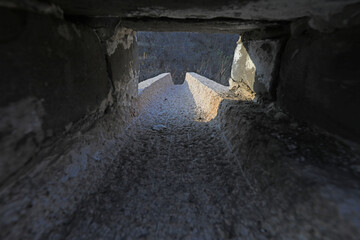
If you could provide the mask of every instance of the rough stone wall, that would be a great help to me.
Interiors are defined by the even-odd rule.
[[[125,123],[128,119],[127,118],[135,116],[135,109],[138,85],[139,70],[138,53],[138,49],[135,34],[136,34],[133,30],[121,27],[122,26],[116,26],[114,31],[109,31],[113,35],[109,38],[103,38],[103,40],[106,44],[107,54],[108,70],[110,73],[110,78],[115,104],[116,109]]]
[[[213,81],[195,73],[188,72],[186,75],[184,84],[188,87],[190,91],[193,96],[195,104],[197,107],[199,112],[198,115],[205,121],[210,121],[216,117],[218,112],[219,105],[224,97],[221,97],[228,92],[228,87],[218,84]]]
[[[360,21],[355,19],[348,19],[349,24],[345,27],[327,32],[320,32],[310,28],[306,22],[294,23],[292,34],[287,44],[282,57],[280,73],[280,80],[278,92],[278,103],[297,118],[310,121],[332,132],[353,140],[360,141],[360,111],[358,110],[360,105],[360,71],[358,58],[360,51]]]
[[[258,95],[271,99],[275,99],[275,91],[278,75],[278,70],[280,65],[281,51],[284,41],[281,39],[248,40],[243,40],[241,36],[237,43],[237,46],[234,53],[234,57],[231,72],[231,78],[229,81],[231,89],[236,90],[241,87],[241,83],[245,84]]]
[[[275,107],[273,103],[263,106],[250,101],[225,100],[220,104],[218,120],[233,153],[235,155],[246,179],[252,196],[249,206],[260,211],[261,215],[257,219],[259,227],[269,239],[357,239],[360,233],[359,221],[360,217],[359,212],[360,192],[358,188],[359,168],[360,159],[356,148],[349,147],[344,143],[325,133],[290,119]]]
[[[3,78],[0,88],[0,111],[1,115],[0,124],[0,197],[1,201],[0,216],[1,239],[17,239],[21,238],[32,239],[47,238],[50,229],[66,222],[67,218],[76,208],[76,204],[85,196],[94,191],[121,148],[119,148],[126,139],[123,134],[135,113],[138,75],[137,48],[134,31],[120,27],[93,30],[88,26],[64,20],[61,15],[46,14],[14,9],[0,8],[1,14],[0,70]]]
[[[296,118],[310,122],[331,132],[356,142],[360,142],[360,113],[356,110],[360,103],[359,90],[360,92],[358,60],[360,33],[360,23],[357,10],[359,5],[355,4],[344,8],[337,13],[330,16],[326,19],[316,18],[307,18],[295,20],[287,27],[269,38],[269,32],[263,33],[255,31],[244,34],[239,41],[234,55],[230,83],[230,88],[237,93],[244,87],[248,88],[260,98],[270,100],[276,100],[279,106]]]
[[[0,111],[5,118],[1,118],[1,156],[0,165],[1,177],[0,181],[4,180],[28,161],[39,148],[43,141],[69,129],[73,123],[78,121],[87,114],[94,112],[103,100],[107,98],[110,87],[107,81],[106,64],[104,59],[97,57],[103,55],[101,46],[96,36],[92,30],[83,26],[71,24],[53,17],[23,11],[0,8],[2,21],[0,52],[0,69],[2,76],[0,91]]]
[[[359,164],[360,160],[357,150],[323,132],[291,119],[272,103],[266,105],[252,102],[250,95],[231,95],[215,82],[193,73],[187,73],[186,83],[188,83],[196,104],[214,122],[221,128],[227,149],[234,155],[237,162],[247,183],[249,198],[247,206],[250,210],[245,224],[248,228],[256,221],[261,233],[269,239],[328,239],[357,239],[360,233],[360,228],[359,224],[360,216],[359,212],[360,192],[357,185],[360,174]],[[216,118],[213,118],[214,109],[209,107],[207,103],[216,100]],[[254,233],[256,239],[261,238]],[[262,213],[257,216],[256,211]]]
[[[171,72],[174,83],[179,84],[183,83],[186,72],[196,72],[214,80],[224,85],[228,85],[228,80],[230,76],[231,65],[238,35],[228,34],[184,33],[186,32],[138,32],[137,36],[139,47],[140,71],[140,82],[164,72]]]

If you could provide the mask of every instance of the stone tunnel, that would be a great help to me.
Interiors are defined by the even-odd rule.
[[[173,1],[59,0],[0,0],[0,190],[0,239],[350,239],[360,239],[360,1],[356,0],[276,0]],[[183,84],[174,84],[170,73],[162,73],[139,83],[139,61],[136,31],[165,32],[189,32],[234,34],[238,36],[234,49],[230,76],[225,86],[218,78],[211,79],[194,72],[183,72]]]

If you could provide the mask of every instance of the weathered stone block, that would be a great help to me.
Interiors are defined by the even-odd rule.
[[[112,37],[106,40],[107,55],[109,66],[111,73],[111,80],[114,90],[113,94],[115,98],[118,107],[126,114],[130,116],[131,112],[136,100],[137,95],[139,68],[137,43],[135,35],[136,33],[132,30],[120,26],[116,28]]]
[[[214,119],[217,115],[219,106],[221,102],[224,98],[228,92],[229,88],[213,81],[196,73],[188,72],[186,75],[184,84],[186,84],[192,94],[197,108],[201,109],[202,114],[202,118],[207,121]]]
[[[164,73],[152,78],[148,79],[145,81],[140,82],[138,85],[138,112],[140,112],[144,110],[147,105],[151,102],[153,98],[162,93],[166,90],[173,85],[172,77],[170,73]]]
[[[0,16],[2,22],[0,52],[0,70],[5,81],[1,82],[0,106],[6,106],[11,102],[15,102],[30,96],[41,100],[45,110],[44,121],[44,129],[63,130],[65,125],[82,117],[89,111],[93,110],[107,94],[109,89],[107,81],[106,65],[100,44],[92,29],[79,25],[71,24],[59,19],[49,16],[2,8]]]
[[[278,72],[279,60],[280,60],[281,40],[256,40],[244,41],[240,38],[238,44],[235,50],[231,73],[230,84],[232,88],[237,86],[241,82],[245,83],[250,89],[258,94],[269,97],[274,97],[273,90],[272,90],[275,84]]]
[[[0,70],[7,81],[0,82],[0,159],[0,182],[1,186],[0,197],[0,239],[57,239],[51,235],[51,229],[67,222],[81,200],[95,190],[110,167],[126,139],[126,128],[133,116],[130,111],[134,108],[133,103],[137,90],[136,44],[129,44],[129,34],[121,35],[116,30],[109,55],[92,29],[48,16],[26,12],[2,9],[0,14],[1,24],[0,32],[5,32],[0,37]],[[45,137],[60,133],[66,129],[70,131],[60,137],[55,137],[45,142]],[[115,31],[110,27],[109,32]]]
[[[100,43],[92,30],[84,26],[71,24],[55,17],[16,10],[0,8],[1,25],[0,30],[0,71],[2,75],[2,80],[0,84],[0,110],[6,117],[1,117],[0,124],[1,145],[0,156],[0,182],[5,179],[31,158],[34,153],[39,150],[43,139],[57,134],[69,129],[72,124],[96,109],[109,92],[109,88],[107,80],[106,64]]]

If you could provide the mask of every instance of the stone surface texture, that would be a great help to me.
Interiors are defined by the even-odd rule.
[[[244,40],[240,37],[237,43],[237,46],[235,50],[231,71],[230,87],[233,89],[239,88],[241,83],[245,84],[258,95],[269,98],[274,98],[275,94],[273,90],[277,81],[281,55],[281,51],[283,42],[279,39],[251,40]]]
[[[154,97],[152,102],[129,128],[126,135],[127,141],[117,156],[113,167],[109,169],[97,192],[83,200],[73,217],[61,227],[52,228],[46,239],[84,239],[95,238],[110,239],[153,238],[166,239],[171,238],[242,239],[295,239],[301,237],[305,239],[356,239],[359,234],[359,213],[360,191],[357,182],[360,173],[352,165],[359,162],[359,158],[350,153],[348,147],[330,136],[293,121],[280,121],[273,116],[280,112],[275,108],[268,107],[265,111],[261,105],[252,102],[245,96],[234,98],[228,97],[221,103],[218,116],[210,121],[203,115],[213,113],[197,103],[196,97],[185,82],[184,84],[171,86],[164,92]],[[211,84],[213,92],[220,90],[217,95],[224,95],[223,89],[216,83],[195,74],[189,74],[205,88],[200,99],[213,98],[207,92]]]
[[[224,85],[228,85],[231,69],[231,65],[238,35],[232,34],[215,34],[197,33],[175,32],[137,32],[137,37],[139,48],[140,70],[140,81],[153,77],[163,72],[170,72],[173,78],[175,84],[182,84],[185,78],[185,73],[190,71],[197,72]]]
[[[358,165],[360,160],[358,146],[350,146],[325,133],[293,120],[288,117],[272,104],[268,106],[262,106],[253,102],[245,101],[224,100],[220,105],[218,118],[222,129],[231,146],[233,154],[237,156],[245,178],[254,192],[254,197],[250,202],[262,213],[258,223],[266,234],[266,239],[358,239],[360,232],[359,224],[360,189],[358,184],[359,178],[359,173]]]
[[[143,81],[138,84],[138,110],[139,112],[143,111],[152,100],[152,99],[166,90],[173,84],[172,78],[170,73],[163,73],[153,78]]]
[[[240,175],[238,165],[227,152],[217,125],[210,122],[204,122],[197,113],[198,109],[186,84],[172,86],[164,93],[156,97],[153,102],[129,129],[128,142],[118,156],[117,163],[108,173],[98,193],[83,201],[78,211],[71,220],[62,228],[54,228],[48,239],[79,239],[100,238],[105,239],[156,238],[160,239],[173,238],[228,238],[232,236],[248,236],[248,231],[241,219],[239,208],[245,205],[239,197],[248,195],[246,184]],[[166,126],[160,129],[153,127],[160,125]]]
[[[108,73],[108,79],[112,88],[112,94],[114,105],[111,107],[120,115],[125,119],[130,119],[136,115],[137,93],[139,74],[138,48],[135,33],[133,30],[125,28],[118,24],[117,25],[110,36],[110,38],[101,38],[104,45],[105,44],[107,53],[106,57]]]
[[[1,125],[0,183],[12,174],[21,166],[28,162],[31,157],[39,150],[43,140],[50,138],[65,131],[73,124],[85,116],[96,112],[102,101],[107,98],[110,88],[107,81],[106,64],[104,60],[101,46],[96,36],[92,30],[84,26],[71,24],[61,20],[44,15],[28,13],[23,11],[0,8],[3,28],[1,28],[0,61],[0,69],[3,80],[0,87],[0,110],[6,117],[1,119]]]
[[[70,0],[52,0],[51,2],[61,7],[65,12],[75,15],[104,16],[114,16],[138,18],[145,17],[158,17],[181,19],[190,18],[197,19],[231,18],[245,20],[264,20],[268,21],[287,20],[291,20],[295,18],[310,17],[316,17],[319,19],[327,20],[330,16],[340,12],[344,7],[356,3],[360,2],[356,0],[319,0],[315,2],[311,2],[304,0],[296,0],[289,2],[286,0],[275,0],[270,2],[265,0],[232,0],[218,1],[212,0],[204,2],[200,0],[187,0],[179,2],[160,1],[162,0],[155,1],[150,5],[148,1],[142,0],[137,0],[129,2],[121,2],[114,0],[110,0],[104,5],[102,1],[96,0],[79,0],[75,3]]]
[[[217,116],[219,105],[229,90],[229,88],[219,84],[196,73],[191,72],[186,74],[184,85],[189,89],[193,97],[195,104],[202,112],[202,117],[205,121],[209,121],[213,119]]]
[[[226,18],[220,19],[216,18],[212,19],[197,19],[187,18],[183,19],[148,17],[144,17],[140,18],[122,18],[122,24],[137,31],[166,32],[186,32],[209,33],[238,34],[249,33],[255,31],[262,31],[266,28],[277,29],[279,30],[283,28],[282,23],[276,22],[262,21],[242,20],[230,18]],[[97,17],[103,21],[107,21],[112,18],[117,19],[120,17],[112,16],[114,17]]]
[[[360,0],[278,0],[172,1],[64,0],[0,0],[0,70],[2,78],[0,88],[0,239],[310,239],[359,239],[360,233],[360,117],[359,106]],[[140,41],[138,52],[136,30],[171,31],[227,32],[242,36],[235,52],[234,62],[226,65],[223,57],[229,61],[233,53],[225,54],[222,49],[236,48],[224,42],[234,37],[219,38],[215,44],[207,45],[208,37],[194,41],[184,41],[195,36],[187,33],[173,33],[174,39],[161,39],[157,46],[170,47],[174,54],[170,63],[177,68],[162,71],[171,72],[175,83],[183,83],[185,71],[194,71],[214,79],[217,83],[195,73],[188,73],[184,85],[171,85],[169,73],[150,81],[138,99],[139,56],[147,57],[143,47],[149,47],[150,40]],[[156,50],[148,66],[159,67],[157,59],[163,51]],[[223,86],[230,73],[226,67],[233,63],[230,88]],[[199,51],[202,40],[208,51]],[[193,49],[190,55],[182,55],[186,49]],[[190,67],[179,68],[192,60]]]
[[[37,13],[0,7],[1,19],[0,69],[2,73],[0,104],[0,191],[0,239],[40,239],[53,227],[62,222],[75,211],[76,205],[82,198],[95,190],[97,185],[113,162],[114,158],[119,150],[116,146],[121,145],[125,140],[122,135],[136,114],[138,73],[137,50],[134,32],[119,25],[111,29],[107,29],[108,37],[98,34],[101,29],[94,30],[85,25],[70,22],[49,13]]]
[[[278,92],[278,101],[281,106],[292,114],[297,118],[309,121],[332,132],[356,141],[360,142],[360,111],[358,111],[360,104],[360,78],[360,70],[358,66],[359,61],[357,56],[360,52],[360,46],[358,43],[360,40],[360,20],[349,21],[349,27],[337,30],[333,32],[320,34],[319,32],[311,30],[305,27],[295,27],[293,33],[286,45],[281,62],[280,76]],[[357,24],[351,27],[350,22]]]

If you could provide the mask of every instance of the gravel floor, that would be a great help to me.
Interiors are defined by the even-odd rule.
[[[240,238],[251,239],[259,239],[266,238],[261,228],[255,225],[261,217],[248,199],[251,199],[251,192],[246,182],[243,178],[237,160],[228,154],[228,150],[216,123],[201,121],[190,92],[184,85],[175,85],[159,96],[144,112],[130,129],[127,144],[119,154],[116,166],[110,170],[102,186],[97,193],[82,202],[80,207],[70,222],[61,228],[54,230],[49,239],[213,239]]]

